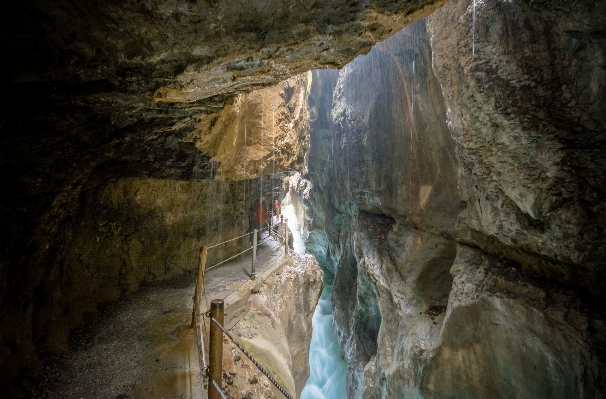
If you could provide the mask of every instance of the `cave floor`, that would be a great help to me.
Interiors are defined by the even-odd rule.
[[[195,289],[195,274],[185,274],[167,281],[148,286],[120,301],[107,305],[93,321],[73,334],[71,351],[59,358],[51,359],[46,362],[40,383],[31,396],[37,398],[104,398],[120,399],[133,398],[202,398],[206,396],[201,385],[195,331],[190,327],[192,311],[192,299]],[[243,255],[220,267],[207,271],[205,278],[206,299],[226,298],[226,312],[230,302],[229,295],[249,280],[251,263],[249,251]],[[270,238],[260,242],[257,255],[257,271],[261,273],[282,256],[281,246]]]

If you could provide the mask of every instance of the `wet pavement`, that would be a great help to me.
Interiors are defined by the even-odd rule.
[[[47,361],[40,386],[32,393],[32,397],[56,399],[101,398],[105,399],[148,398],[204,398],[195,331],[191,328],[192,300],[195,289],[195,274],[193,273],[146,287],[118,302],[107,305],[96,320],[73,334],[72,351],[59,358]],[[205,301],[220,298],[230,302],[230,295],[250,279],[252,253],[248,251],[236,259],[206,272],[205,277]],[[256,267],[259,274],[283,255],[283,247],[264,233],[258,249]]]

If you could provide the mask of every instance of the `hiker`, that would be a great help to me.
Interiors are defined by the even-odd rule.
[[[279,203],[277,199],[274,199],[274,215],[279,215],[280,210],[279,209]]]
[[[253,212],[253,228],[262,229],[264,224],[267,219],[267,211],[266,207],[265,198],[262,196],[260,201],[254,205]]]

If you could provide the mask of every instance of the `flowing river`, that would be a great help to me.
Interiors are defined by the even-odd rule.
[[[340,348],[333,325],[333,313],[331,297],[333,286],[333,275],[324,269],[324,287],[312,320],[312,338],[310,348],[310,376],[301,394],[301,399],[347,399],[346,386],[347,364],[341,359]],[[304,254],[306,250],[304,242],[299,233],[299,228],[292,204],[283,208],[282,212],[288,220],[288,224],[293,236],[294,251],[300,254]]]
[[[333,325],[333,316],[331,296],[333,285],[333,276],[328,272],[324,270],[324,288],[312,320],[312,339],[310,347],[310,376],[301,394],[301,399],[343,399],[347,398],[346,387],[347,364],[341,359],[340,348]]]

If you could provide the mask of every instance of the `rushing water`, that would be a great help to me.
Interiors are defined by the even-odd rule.
[[[325,270],[324,288],[312,319],[312,339],[310,347],[310,376],[301,394],[301,399],[343,399],[347,398],[346,389],[346,382],[347,366],[340,356],[340,348],[333,325],[333,316],[331,296],[333,285],[333,276]]]
[[[282,207],[282,215],[287,219],[288,227],[292,234],[293,242],[293,247],[295,252],[302,255],[305,254],[306,250],[305,242],[301,236],[300,231],[299,225],[294,209],[293,204]]]
[[[301,394],[301,399],[343,399],[347,398],[346,389],[347,364],[341,358],[339,345],[333,325],[333,314],[331,297],[333,286],[333,275],[324,269],[324,287],[312,319],[312,338],[310,348],[310,376]],[[304,254],[306,250],[305,244],[299,232],[299,226],[292,204],[282,207],[282,213],[288,220],[288,226],[292,233],[294,250],[300,254]]]

